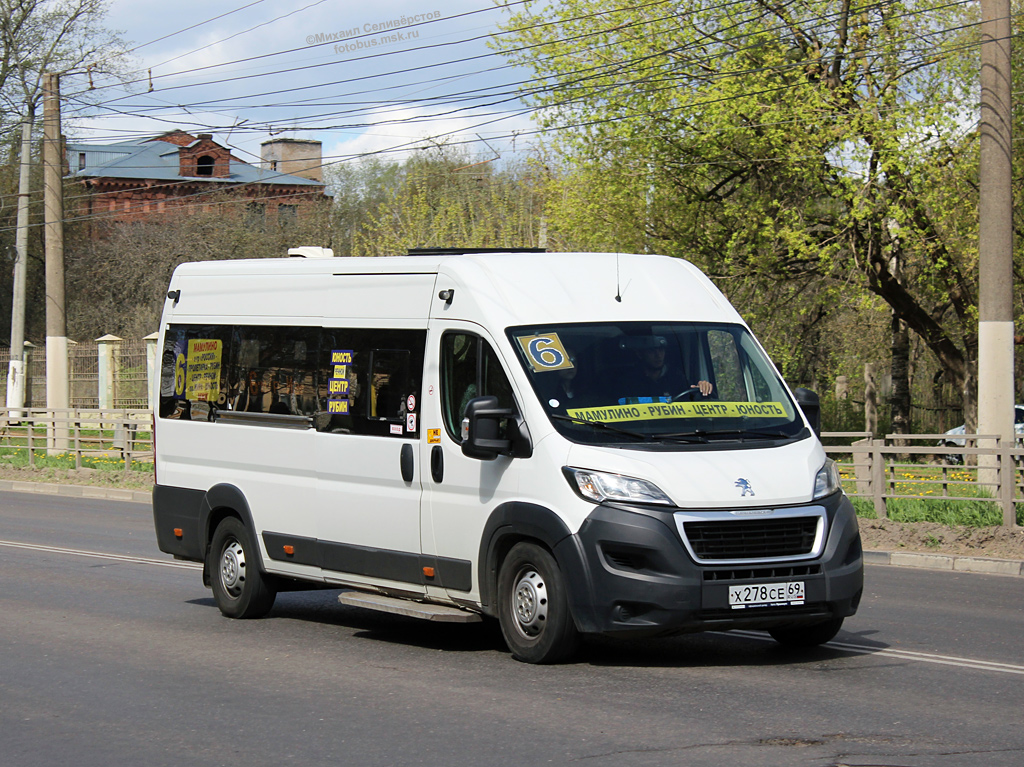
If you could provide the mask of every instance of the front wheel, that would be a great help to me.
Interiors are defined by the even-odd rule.
[[[798,627],[773,629],[768,632],[772,638],[785,647],[794,648],[808,648],[820,645],[830,641],[836,636],[843,624],[843,618],[837,618],[820,623]]]
[[[570,612],[564,582],[554,558],[547,550],[533,543],[521,542],[513,547],[502,564],[498,579],[498,602],[499,620],[504,638],[516,660],[537,664],[552,663],[567,659],[575,650],[580,640]]]
[[[216,604],[225,616],[233,618],[259,618],[267,614],[274,604],[276,592],[259,571],[258,558],[245,525],[238,518],[226,517],[216,528],[210,546],[207,565]]]

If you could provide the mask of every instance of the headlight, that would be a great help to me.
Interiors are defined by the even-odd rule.
[[[563,467],[564,472],[573,488],[581,497],[593,502],[613,501],[668,505],[675,505],[655,484],[645,480],[615,474],[568,467]]]
[[[824,465],[818,472],[815,478],[813,493],[813,501],[832,494],[837,491],[841,490],[841,479],[839,473],[838,468],[833,460],[827,459]]]

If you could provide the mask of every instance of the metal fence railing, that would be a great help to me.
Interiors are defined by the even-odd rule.
[[[70,408],[66,409],[26,409],[21,417],[15,419],[8,416],[6,411],[0,411],[0,461],[18,462],[33,468],[41,461],[56,458],[65,460],[70,468],[78,469],[104,462],[123,462],[123,470],[127,472],[153,462],[152,413],[148,410],[106,410]]]
[[[1003,527],[1017,524],[1017,507],[1024,502],[1024,447],[1005,443],[993,436],[969,434],[956,437],[964,441],[963,445],[949,445],[949,434],[894,435],[875,438],[865,432],[824,432],[822,438],[826,453],[838,462],[846,495],[870,504],[877,516],[886,517],[891,503],[910,501],[931,502],[964,502],[984,509],[999,508]],[[153,461],[152,412],[147,409],[124,409],[106,410],[75,408],[63,410],[28,408],[20,418],[12,418],[7,411],[0,411],[0,461],[17,461],[32,467],[45,457],[62,456],[74,469],[98,461],[122,461],[125,473]]]
[[[115,409],[140,409],[149,407],[149,371],[147,361],[147,343],[145,339],[120,339],[112,344],[112,381],[100,382],[100,364],[101,344],[94,341],[68,344],[69,403],[72,408],[95,409],[104,401],[101,386],[113,388],[107,400]],[[25,349],[26,377],[24,405],[29,408],[42,409],[46,404],[46,354],[44,348],[34,347]],[[6,402],[6,383],[10,349],[0,347],[0,402]]]
[[[999,507],[1003,525],[1011,527],[1017,523],[1017,505],[1024,502],[1024,486],[1021,475],[1024,448],[990,435],[965,434],[956,436],[964,445],[949,444],[951,437],[945,434],[885,435],[882,439],[863,432],[828,432],[821,434],[826,453],[838,461],[848,497],[869,500],[877,516],[886,518],[890,503],[912,501],[939,501],[971,503],[982,509],[993,504]],[[830,444],[838,440],[847,444]]]

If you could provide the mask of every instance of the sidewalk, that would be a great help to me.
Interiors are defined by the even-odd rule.
[[[864,551],[864,560],[866,564],[882,565],[940,570],[947,570],[1024,577],[1024,562],[1017,560],[911,552]]]
[[[5,480],[0,480],[0,491],[5,491],[54,495],[65,497],[73,497],[150,503],[152,499],[152,491],[142,491],[114,488],[106,488],[97,486],[54,484],[27,481]]]
[[[967,572],[1024,577],[1024,561],[931,553],[875,551],[864,551],[865,564]],[[151,503],[151,492],[79,485],[51,484],[23,481],[0,480],[0,491],[34,493],[70,497]]]

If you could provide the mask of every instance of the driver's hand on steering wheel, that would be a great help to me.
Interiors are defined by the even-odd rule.
[[[691,386],[691,389],[698,389],[702,395],[706,397],[711,395],[713,388],[712,384],[708,381],[702,380],[697,383]]]

